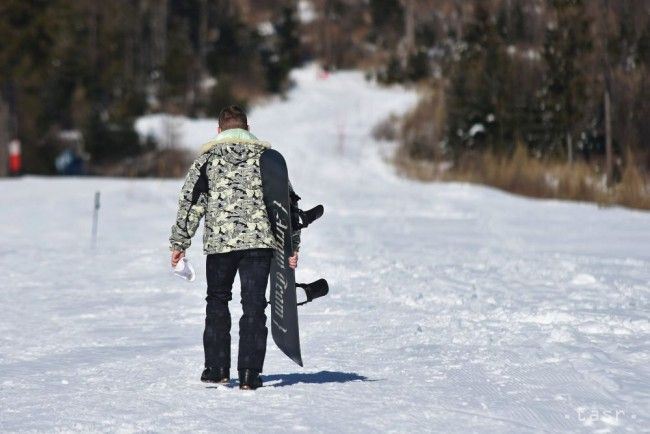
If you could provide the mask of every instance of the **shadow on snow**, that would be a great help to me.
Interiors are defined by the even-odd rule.
[[[378,381],[376,380],[372,380],[365,376],[360,375],[356,373],[325,371],[319,371],[321,372],[309,373],[300,373],[282,374],[266,375],[262,374],[262,378],[266,386],[268,384],[269,387],[281,387],[294,385],[299,383],[310,384],[339,383],[344,383],[358,381]],[[279,383],[269,384],[268,383],[278,381],[279,379]]]

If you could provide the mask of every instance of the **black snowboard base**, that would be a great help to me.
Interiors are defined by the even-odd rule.
[[[285,160],[279,152],[272,149],[266,149],[260,157],[260,171],[262,182],[264,200],[268,215],[275,243],[274,254],[271,264],[270,275],[271,333],[275,343],[285,354],[300,366],[303,366],[300,348],[295,280],[294,270],[289,266],[289,258],[293,256],[291,202],[290,198],[288,174]]]
[[[275,344],[291,359],[300,366],[303,366],[300,347],[296,287],[303,288],[307,298],[301,305],[328,294],[329,288],[327,281],[322,279],[306,284],[296,284],[294,271],[289,265],[289,259],[294,253],[292,242],[292,230],[305,228],[324,214],[324,208],[321,204],[307,211],[300,210],[297,205],[299,196],[289,190],[289,179],[285,160],[280,153],[272,149],[266,149],[260,157],[260,170],[264,199],[275,243],[274,254],[271,264],[270,278],[271,332]]]

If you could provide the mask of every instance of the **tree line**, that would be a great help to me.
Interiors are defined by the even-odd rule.
[[[29,172],[50,173],[60,130],[82,130],[87,152],[94,163],[114,162],[155,148],[155,143],[141,144],[133,130],[133,119],[145,113],[156,112],[213,117],[223,105],[234,102],[246,105],[269,93],[281,93],[288,87],[288,71],[306,59],[319,59],[325,68],[362,68],[382,83],[416,83],[424,94],[417,109],[404,120],[400,133],[401,151],[416,161],[458,161],[483,152],[505,157],[522,148],[539,161],[589,162],[611,183],[619,180],[626,164],[650,169],[650,4],[645,0],[250,0],[121,0],[103,3],[92,0],[6,0],[0,3],[0,142],[5,143],[16,137],[22,141]],[[310,9],[308,21],[299,17],[303,8]]]
[[[384,25],[382,39],[388,54],[377,74],[384,82],[424,82],[429,91],[415,114],[405,124],[403,150],[413,159],[434,161],[443,159],[457,161],[465,156],[483,152],[511,156],[519,145],[526,148],[533,157],[548,161],[590,161],[605,175],[610,185],[619,179],[625,164],[633,164],[648,170],[650,166],[650,4],[643,0],[472,0],[466,1],[372,0],[379,10],[392,10],[380,19],[393,21]]]

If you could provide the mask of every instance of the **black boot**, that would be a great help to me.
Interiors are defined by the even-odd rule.
[[[259,372],[255,370],[249,369],[239,370],[239,388],[245,390],[254,390],[262,386],[262,381],[259,376]]]
[[[230,378],[229,372],[229,368],[216,368],[206,367],[201,376],[201,381],[209,383],[220,383],[225,384],[229,382]]]

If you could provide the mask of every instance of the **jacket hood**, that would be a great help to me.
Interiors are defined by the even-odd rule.
[[[261,141],[255,136],[247,130],[237,128],[235,129],[231,129],[225,130],[220,133],[213,139],[201,146],[200,150],[200,154],[204,154],[212,149],[216,146],[226,144],[242,144],[254,146],[260,146],[264,148],[270,148],[271,146],[269,142]]]

